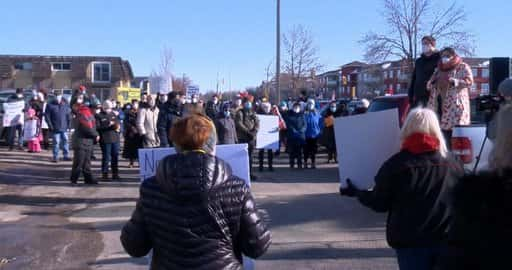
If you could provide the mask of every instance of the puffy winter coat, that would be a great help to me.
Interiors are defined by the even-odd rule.
[[[157,123],[159,112],[158,108],[152,108],[154,109],[148,108],[144,108],[140,110],[137,120],[137,127],[140,134],[144,137],[143,142],[145,148],[154,148],[160,146],[160,141],[157,132]]]
[[[143,182],[140,189],[140,197],[130,221],[123,227],[121,241],[125,249],[131,256],[138,257],[145,256],[153,248],[153,253],[151,270],[165,269],[242,269],[242,254],[255,259],[264,254],[270,245],[271,239],[270,233],[258,213],[248,186],[244,181],[232,175],[230,166],[219,158],[206,154],[194,152],[184,154],[170,155],[162,160],[158,166],[156,176]]]
[[[320,135],[322,130],[323,124],[323,119],[320,113],[319,114],[316,110],[314,111],[308,111],[304,114],[306,123],[306,132],[305,134],[306,138],[318,138]]]
[[[103,111],[96,115],[97,129],[100,135],[100,139],[102,144],[119,143],[120,141],[120,122],[118,117],[112,112],[108,113]]]
[[[300,144],[305,143],[306,135],[305,137],[306,127],[307,129],[305,118],[303,113],[296,113],[292,111],[289,111],[285,119],[287,127],[287,137],[289,142],[296,142]]]
[[[244,143],[248,143],[256,146],[256,140],[259,129],[259,120],[255,112],[251,110],[240,109],[236,112],[235,117],[235,123],[239,142]]]
[[[378,212],[389,212],[387,222],[387,240],[389,245],[394,248],[419,248],[442,244],[447,242],[448,232],[453,218],[454,208],[452,203],[454,187],[464,174],[462,166],[452,158],[443,158],[438,151],[413,154],[404,149],[383,164],[375,178],[375,185],[372,191],[361,191],[357,195],[361,203]]]
[[[72,146],[74,149],[84,147],[91,147],[94,143],[95,140],[99,135],[96,129],[96,124],[95,117],[92,112],[90,108],[84,105],[79,105],[75,112],[76,117],[75,120],[75,131],[72,138]]]

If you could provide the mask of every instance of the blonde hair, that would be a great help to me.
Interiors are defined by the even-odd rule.
[[[512,153],[511,155],[512,147],[512,105],[509,104],[502,107],[498,113],[496,118],[497,122],[496,127],[496,138],[494,144],[494,146],[489,159],[491,168],[499,170],[508,169],[512,168]]]
[[[441,156],[445,157],[448,155],[448,151],[445,140],[441,131],[438,118],[435,112],[429,109],[423,108],[418,108],[411,110],[408,116],[402,129],[401,136],[401,145],[411,135],[415,133],[420,133],[427,134],[434,137],[438,139],[440,143],[440,147],[439,151]]]

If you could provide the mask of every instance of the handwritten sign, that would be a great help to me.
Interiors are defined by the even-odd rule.
[[[25,124],[24,123],[24,115],[23,111],[25,106],[25,102],[23,101],[20,101],[16,102],[9,102],[3,103],[3,108],[4,112],[3,119],[3,123],[2,123],[4,127],[8,127]]]
[[[260,124],[260,128],[257,135],[257,142],[256,149],[265,149],[278,150],[279,146],[279,117],[272,115],[258,115],[259,120]]]

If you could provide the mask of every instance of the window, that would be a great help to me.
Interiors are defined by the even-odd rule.
[[[489,93],[489,84],[487,83],[482,83],[481,86],[481,92],[480,94],[484,95],[488,95]]]
[[[52,71],[70,71],[71,69],[71,63],[52,63]]]
[[[397,70],[397,78],[400,78],[401,75],[401,71],[399,70]]]
[[[482,77],[485,78],[489,78],[489,69],[487,68],[483,68],[482,71]]]
[[[472,73],[473,77],[478,77],[478,69],[476,68],[472,68]]]
[[[20,63],[15,63],[14,67],[15,67],[16,70],[32,70],[32,63],[28,62],[18,62]]]
[[[92,81],[95,82],[110,82],[111,80],[111,63],[109,62],[93,62],[92,65]]]

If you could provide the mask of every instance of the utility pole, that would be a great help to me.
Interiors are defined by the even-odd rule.
[[[276,90],[278,99],[277,103],[281,102],[280,81],[280,47],[281,43],[280,24],[280,0],[275,0],[277,1],[276,32],[276,77],[275,75],[276,81]]]

